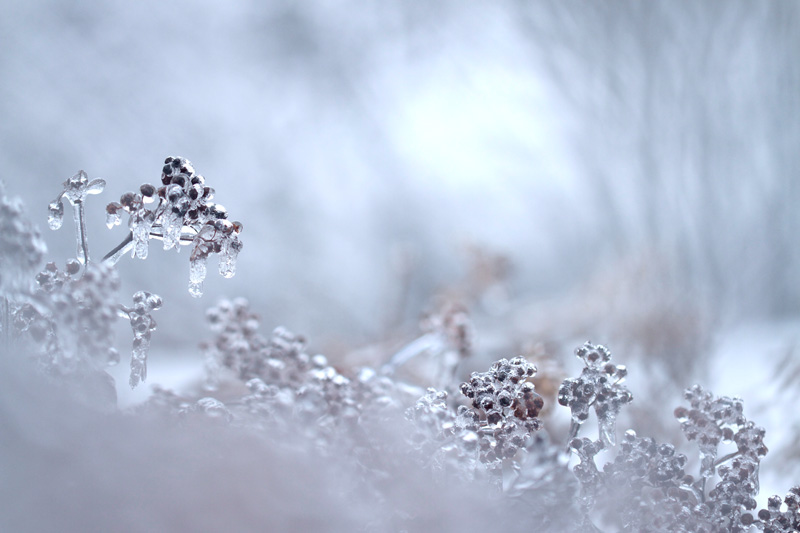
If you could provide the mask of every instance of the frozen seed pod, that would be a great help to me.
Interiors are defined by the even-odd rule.
[[[106,210],[106,226],[110,229],[115,226],[120,225],[121,221],[121,216],[120,212],[123,208],[121,204],[117,202],[112,202],[107,205]]]
[[[57,230],[63,225],[64,209],[63,202],[59,201],[51,202],[48,207],[48,225],[51,230]]]

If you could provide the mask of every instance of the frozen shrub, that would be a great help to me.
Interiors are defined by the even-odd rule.
[[[158,413],[178,426],[220,433],[244,430],[260,442],[296,454],[321,458],[337,479],[348,479],[389,513],[376,513],[367,529],[400,530],[418,527],[419,507],[394,499],[399,478],[442,498],[462,485],[480,496],[486,523],[501,531],[535,530],[564,532],[741,533],[756,531],[783,533],[799,530],[800,489],[795,487],[783,498],[773,496],[765,509],[757,510],[759,463],[767,452],[764,430],[745,418],[743,403],[739,398],[717,397],[696,385],[685,392],[688,405],[674,411],[685,437],[699,448],[698,475],[688,473],[690,460],[674,446],[627,430],[617,444],[615,419],[633,397],[622,384],[628,372],[604,346],[586,343],[575,351],[584,364],[579,376],[564,380],[558,391],[558,403],[570,409],[571,425],[564,443],[552,438],[543,399],[533,387],[537,368],[523,357],[501,358],[455,387],[459,364],[472,350],[473,327],[464,308],[450,304],[423,321],[423,335],[398,352],[380,370],[336,368],[324,355],[309,353],[305,338],[280,327],[262,336],[259,319],[244,299],[223,301],[206,313],[215,337],[203,346],[208,360],[208,385],[202,393],[181,395],[157,388],[147,404],[131,411],[131,416]],[[2,256],[5,339],[25,348],[50,376],[73,379],[84,386],[96,378],[113,394],[105,368],[120,359],[111,341],[115,318],[126,318],[133,332],[130,384],[132,388],[147,378],[147,355],[161,298],[146,291],[135,292],[131,306],[116,304],[119,281],[113,264],[124,251],[132,250],[135,257],[147,257],[150,238],[162,239],[165,249],[191,246],[192,292],[198,294],[208,255],[219,253],[221,274],[232,275],[242,225],[228,221],[225,209],[210,201],[214,193],[184,158],[168,158],[162,172],[162,186],[142,185],[137,193],[127,193],[107,208],[109,227],[121,223],[121,214],[128,214],[129,237],[100,263],[90,260],[83,211],[86,197],[103,189],[103,180],[90,181],[83,171],[66,181],[58,198],[50,206],[51,227],[59,227],[64,214],[63,198],[70,202],[76,220],[77,258],[68,260],[63,269],[49,262],[35,278],[38,288],[30,291],[18,279],[42,258],[43,247],[36,231],[22,221],[20,206],[0,196],[0,244],[16,256]],[[404,382],[395,370],[419,354],[427,354],[436,370],[428,375],[435,388],[423,389]],[[596,439],[578,434],[593,412],[600,429]]]
[[[118,316],[129,320],[133,334],[130,384],[133,388],[147,377],[147,350],[156,324],[151,313],[162,306],[161,298],[144,290],[134,294],[132,307],[117,304],[118,278],[113,266],[125,251],[132,249],[135,257],[146,258],[150,238],[163,239],[165,250],[181,244],[191,244],[191,294],[199,296],[207,256],[213,253],[220,253],[220,273],[227,278],[234,274],[236,258],[241,247],[238,236],[242,228],[241,223],[228,221],[225,208],[210,201],[214,193],[186,159],[169,157],[162,171],[162,188],[144,183],[137,193],[124,193],[118,202],[113,202],[106,207],[108,228],[120,223],[122,211],[128,213],[130,233],[126,239],[99,262],[91,261],[85,218],[85,203],[88,196],[101,193],[107,183],[102,179],[90,180],[83,170],[63,182],[61,193],[48,205],[48,225],[57,231],[63,224],[65,198],[70,203],[74,217],[77,247],[76,259],[69,259],[62,271],[52,261],[35,277],[39,288],[34,292],[25,290],[19,280],[40,262],[44,253],[44,246],[37,232],[23,220],[20,203],[8,200],[0,189],[0,254],[2,301],[2,333],[6,349],[14,342],[24,343],[26,348],[49,374],[79,374],[98,371],[120,360],[112,341],[113,321]]]

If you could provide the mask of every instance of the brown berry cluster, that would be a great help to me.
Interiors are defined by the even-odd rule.
[[[519,450],[525,448],[531,440],[531,434],[541,428],[541,422],[538,416],[544,405],[543,399],[535,391],[534,383],[527,381],[535,375],[537,368],[522,357],[516,357],[510,360],[501,359],[493,363],[488,372],[472,374],[469,381],[462,383],[460,391],[471,401],[472,409],[460,409],[459,415],[462,425],[479,426],[481,438],[481,457],[484,462],[489,462],[513,458]]]
[[[157,187],[148,183],[143,184],[137,192],[128,192],[122,195],[120,201],[107,204],[107,224],[109,228],[120,224],[122,212],[129,214],[128,225],[131,232],[130,242],[134,256],[143,259],[148,256],[148,243],[151,238],[161,239],[165,250],[174,248],[179,249],[181,244],[192,246],[190,261],[190,292],[195,296],[202,295],[202,283],[206,274],[206,260],[212,254],[220,254],[220,274],[226,277],[234,276],[236,259],[243,246],[238,236],[242,230],[241,223],[228,220],[228,213],[224,206],[212,202],[214,189],[206,185],[204,177],[196,173],[190,161],[181,157],[167,157],[162,169],[161,186]],[[115,261],[127,248],[118,248],[112,257]]]

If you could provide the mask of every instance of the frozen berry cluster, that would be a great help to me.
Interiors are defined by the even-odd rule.
[[[485,462],[491,462],[514,458],[518,452],[529,444],[532,434],[541,428],[541,422],[538,417],[544,405],[542,397],[535,392],[534,384],[529,380],[536,374],[536,367],[522,357],[516,357],[509,360],[504,358],[494,362],[488,372],[472,374],[468,382],[462,383],[460,390],[471,402],[472,413],[465,409],[460,409],[459,418],[466,423],[471,418],[473,424],[480,424],[480,435],[481,459]]]
[[[73,373],[101,369],[110,364],[116,364],[119,360],[119,353],[113,347],[113,327],[117,314],[117,307],[113,304],[120,284],[116,271],[111,266],[91,263],[82,267],[78,260],[68,260],[64,270],[59,270],[55,263],[48,263],[36,277],[39,289],[26,303],[19,306],[15,313],[14,320],[16,329],[19,333],[28,335],[41,363],[52,373]]]
[[[145,260],[148,254],[148,243],[151,238],[161,239],[165,250],[177,248],[182,244],[191,245],[190,266],[190,292],[195,296],[202,296],[202,285],[206,275],[206,261],[211,254],[218,254],[220,258],[219,273],[225,277],[232,277],[235,272],[236,259],[242,247],[239,235],[243,229],[241,223],[228,220],[228,212],[222,205],[212,202],[214,189],[206,185],[205,178],[196,173],[190,161],[181,157],[168,157],[162,170],[160,188],[148,183],[143,184],[137,192],[128,192],[122,195],[119,202],[108,203],[106,222],[109,228],[120,224],[122,212],[128,214],[128,226],[131,232],[131,242],[134,256]],[[119,248],[113,257],[120,255],[126,248]]]
[[[213,341],[203,345],[203,350],[206,354],[210,377],[218,376],[217,368],[231,369],[239,378],[245,381],[263,375],[262,363],[264,359],[263,354],[269,342],[258,332],[260,318],[250,310],[248,301],[243,298],[231,300],[223,300],[206,312],[206,319],[211,329],[217,333]]]
[[[696,494],[690,487],[693,480],[684,470],[688,458],[677,452],[672,444],[658,444],[654,439],[638,437],[633,430],[627,430],[624,435],[615,458],[603,466],[603,483],[599,496],[603,503],[603,510],[607,515],[611,510],[632,531],[646,531],[649,527],[659,531],[675,525],[676,517],[686,514],[697,502]],[[642,506],[642,497],[657,504],[650,506]]]
[[[800,486],[792,487],[783,499],[779,496],[775,495],[769,498],[767,508],[759,511],[755,519],[751,513],[742,514],[741,520],[744,527],[753,525],[765,533],[795,533],[800,531]]]
[[[156,322],[152,316],[152,312],[158,310],[162,305],[162,299],[157,295],[144,291],[139,291],[133,295],[133,306],[129,308],[124,306],[120,306],[121,312],[128,316],[134,336],[131,363],[130,385],[133,389],[141,381],[145,381],[147,376],[147,359],[152,333],[157,327]]]
[[[724,442],[735,442],[739,454],[756,462],[768,452],[763,442],[764,430],[747,421],[743,413],[743,402],[740,398],[722,397],[718,398],[698,385],[684,391],[684,398],[690,402],[690,407],[677,407],[675,414],[687,439],[696,442],[700,450],[701,460],[701,476],[708,478],[714,474],[719,445]]]
[[[5,195],[3,185],[0,181],[0,251],[0,289],[3,293],[25,291],[29,283],[29,273],[40,267],[46,251],[46,246],[38,230],[24,218],[22,202],[17,198],[10,198]]]
[[[579,427],[589,418],[589,411],[593,407],[598,420],[601,441],[606,445],[615,445],[616,418],[622,406],[632,402],[632,396],[629,390],[620,384],[628,374],[624,365],[616,365],[611,362],[611,352],[605,347],[587,342],[576,350],[576,355],[583,360],[585,365],[579,377],[565,379],[558,391],[558,403],[571,409],[572,417],[570,438],[576,437]]]

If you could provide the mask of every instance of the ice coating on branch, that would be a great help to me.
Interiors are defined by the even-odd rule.
[[[582,424],[588,419],[589,409],[593,406],[598,419],[600,439],[606,445],[614,445],[616,418],[622,406],[632,401],[632,396],[629,390],[620,384],[628,373],[624,366],[611,364],[611,353],[603,345],[594,345],[588,342],[576,350],[576,355],[584,361],[585,365],[579,378],[568,378],[561,385],[558,392],[558,403],[571,409],[572,419],[570,438],[574,438]]]
[[[145,381],[147,376],[147,360],[152,332],[156,329],[157,325],[151,314],[162,306],[162,299],[157,295],[143,291],[139,291],[133,295],[133,308],[122,308],[123,312],[127,314],[134,334],[131,363],[130,384],[131,388],[135,388],[141,382]]]
[[[206,276],[207,270],[207,257],[203,255],[200,255],[190,260],[189,292],[193,297],[198,298],[202,296],[203,292],[203,282]]]
[[[85,172],[82,170],[62,183],[63,188],[56,199],[51,202],[48,207],[48,224],[51,230],[59,230],[63,222],[64,208],[62,199],[66,198],[72,206],[75,224],[77,248],[77,258],[83,264],[89,263],[89,251],[86,233],[84,210],[84,202],[87,195],[92,194],[99,194],[105,187],[105,181],[98,178],[90,182]]]
[[[598,486],[601,476],[594,459],[595,455],[603,449],[603,444],[599,441],[593,441],[587,438],[575,438],[570,441],[569,446],[572,451],[579,457],[580,463],[574,467],[573,471],[581,486],[580,501],[581,505],[585,510],[589,510],[594,506],[598,490]]]
[[[63,223],[64,211],[64,207],[63,202],[59,201],[50,202],[48,209],[48,225],[51,230],[59,230]]]

